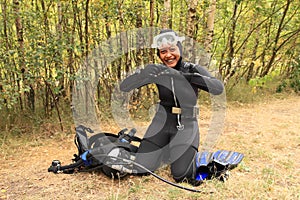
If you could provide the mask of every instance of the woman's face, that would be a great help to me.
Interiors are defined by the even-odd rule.
[[[177,45],[164,45],[163,47],[159,49],[159,56],[162,62],[167,66],[173,68],[171,67],[175,67],[178,62],[180,58],[180,53],[179,49]]]

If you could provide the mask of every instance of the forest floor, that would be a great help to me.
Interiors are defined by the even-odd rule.
[[[290,96],[285,98],[269,98],[257,103],[247,104],[231,103],[227,108],[224,132],[215,148],[232,150],[244,153],[245,157],[243,161],[236,169],[232,170],[228,181],[222,182],[215,180],[209,180],[194,189],[204,190],[204,193],[195,193],[176,188],[161,181],[152,176],[136,177],[129,176],[122,180],[112,180],[99,173],[54,174],[46,172],[52,160],[57,159],[61,160],[62,164],[70,164],[73,154],[78,152],[73,142],[74,134],[53,133],[50,137],[32,137],[28,139],[19,138],[12,141],[8,139],[1,145],[0,182],[0,199],[105,199],[189,199],[300,199],[300,96]],[[203,133],[210,119],[203,110],[203,116],[200,121],[201,130]],[[168,167],[159,170],[158,174],[172,181]],[[45,128],[45,136],[50,135]],[[55,130],[49,126],[49,132]],[[184,183],[185,187],[192,187]]]

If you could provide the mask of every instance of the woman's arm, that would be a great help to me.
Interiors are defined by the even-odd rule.
[[[195,85],[200,89],[208,92],[214,95],[218,95],[222,93],[224,89],[224,86],[222,82],[216,78],[211,75],[206,69],[200,66],[196,65],[195,64],[192,68],[191,66],[190,72],[194,74],[190,77],[190,83]]]
[[[122,81],[120,85],[120,90],[126,92],[128,92],[132,90],[133,89],[141,87],[147,84],[151,83],[151,82],[148,77],[148,79],[143,77],[140,72],[135,72],[135,73],[131,75]]]
[[[158,74],[165,70],[166,70],[167,67],[163,65],[153,64],[148,64],[144,69],[138,70],[133,74],[128,77],[122,81],[120,85],[120,89],[121,91],[128,92],[133,89],[138,88],[151,83],[154,83],[156,78]]]

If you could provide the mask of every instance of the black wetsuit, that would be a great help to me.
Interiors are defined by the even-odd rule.
[[[150,83],[155,83],[158,89],[160,102],[156,113],[151,123],[146,132],[137,152],[135,161],[149,169],[154,171],[161,165],[162,161],[168,161],[171,165],[171,172],[175,181],[181,181],[185,179],[191,180],[195,178],[196,168],[194,160],[199,144],[199,129],[197,119],[197,104],[198,90],[200,89],[216,95],[223,93],[223,86],[222,82],[215,78],[204,68],[194,64],[180,61],[174,68],[169,68],[164,65],[149,65],[127,78],[121,83],[120,88],[123,91],[128,91]],[[138,173],[145,173],[141,170],[138,170]],[[192,73],[196,73],[194,76]],[[181,109],[178,113],[179,108]]]

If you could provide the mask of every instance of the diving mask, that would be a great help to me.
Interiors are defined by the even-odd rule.
[[[156,48],[161,49],[163,46],[168,45],[175,45],[178,43],[176,42],[181,42],[185,40],[185,37],[181,37],[177,36],[174,32],[168,32],[157,35],[153,39],[153,44],[151,46],[152,48]]]

